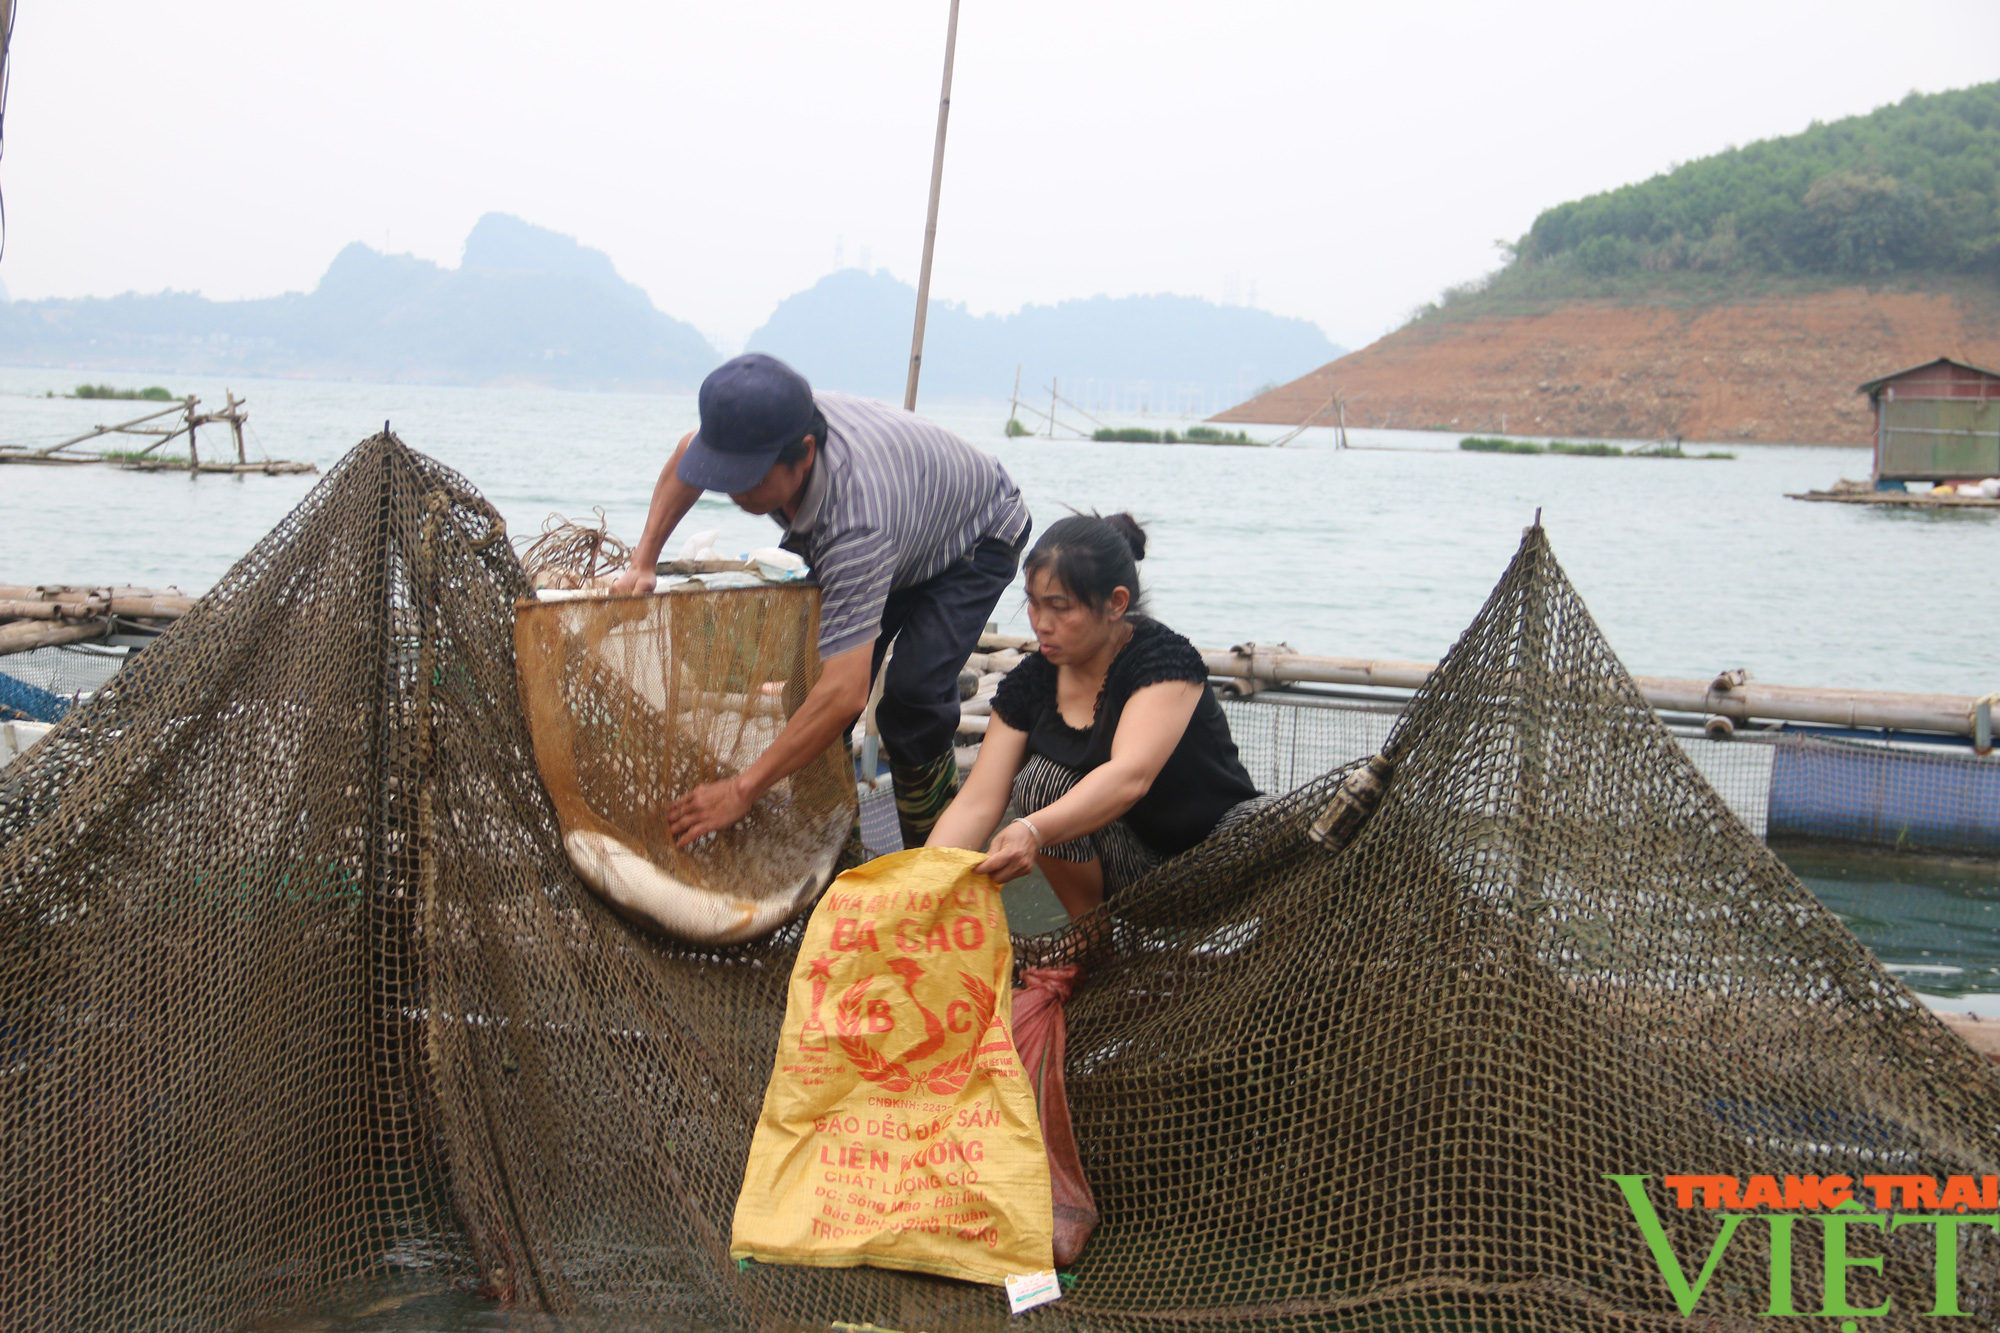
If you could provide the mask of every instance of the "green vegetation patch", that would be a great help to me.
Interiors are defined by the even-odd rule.
[[[170,402],[178,400],[178,396],[161,386],[150,386],[143,389],[116,389],[108,385],[94,385],[84,384],[76,386],[71,396],[78,399],[100,399],[134,401],[151,401]]]
[[[1697,454],[1686,452],[1678,441],[1636,448],[1630,451],[1604,442],[1573,443],[1561,441],[1542,442],[1496,437],[1465,437],[1460,442],[1460,450],[1476,452],[1520,454],[1554,454],[1591,457],[1663,458],[1682,459],[1732,459],[1734,453],[1711,451]]]
[[[1005,435],[1010,438],[1030,436],[1034,433],[1021,423],[1018,418],[1010,418],[1004,429]]]
[[[1214,427],[1197,425],[1179,433],[1173,430],[1156,430],[1136,427],[1114,428],[1100,428],[1090,437],[1096,442],[1112,442],[1257,446],[1263,442],[1251,439],[1245,431],[1227,432]]]
[[[1705,460],[1712,459],[1726,460],[1735,458],[1734,453],[1723,451],[1708,451],[1700,453],[1691,453],[1684,450],[1678,439],[1671,444],[1663,443],[1633,450],[1628,456],[1638,458],[1697,459]]]
[[[1546,452],[1545,446],[1534,441],[1518,440],[1495,437],[1465,437],[1460,442],[1460,450],[1493,453],[1538,454]]]

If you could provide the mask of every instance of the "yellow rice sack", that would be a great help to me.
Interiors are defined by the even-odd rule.
[[[732,1258],[831,1267],[869,1264],[989,1283],[1053,1267],[1051,1186],[1033,1093],[1025,1078],[1011,1037],[1012,951],[998,883],[970,871],[983,854],[939,847],[887,855],[838,877],[813,910],[791,979],[786,1017],[736,1210],[731,1245]]]

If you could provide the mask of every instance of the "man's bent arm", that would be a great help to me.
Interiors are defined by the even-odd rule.
[[[683,437],[664,467],[654,490],[644,530],[632,551],[630,564],[615,586],[617,592],[650,592],[654,585],[655,570],[662,549],[668,537],[701,497],[703,491],[680,480],[677,468],[693,436],[692,431]]]
[[[874,639],[827,659],[819,678],[772,744],[738,777],[704,785],[677,800],[669,810],[669,824],[679,844],[684,847],[708,833],[730,827],[743,817],[752,803],[782,779],[798,771],[825,752],[867,705]]]

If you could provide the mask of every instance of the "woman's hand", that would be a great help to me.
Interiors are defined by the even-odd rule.
[[[1036,854],[1039,850],[1035,836],[1026,823],[1017,820],[1007,824],[993,837],[986,859],[971,868],[976,873],[984,874],[1003,884],[1028,874],[1034,867]]]

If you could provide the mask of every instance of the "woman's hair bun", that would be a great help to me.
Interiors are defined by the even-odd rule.
[[[1104,521],[1116,531],[1127,543],[1135,562],[1144,559],[1147,545],[1147,536],[1143,528],[1130,512],[1121,511],[1104,517]]]
[[[1094,610],[1100,609],[1121,585],[1130,593],[1127,612],[1142,615],[1144,599],[1136,567],[1146,548],[1146,534],[1130,513],[1122,512],[1108,516],[1073,511],[1043,532],[1023,562],[1023,570],[1030,576],[1047,569],[1066,591]]]

